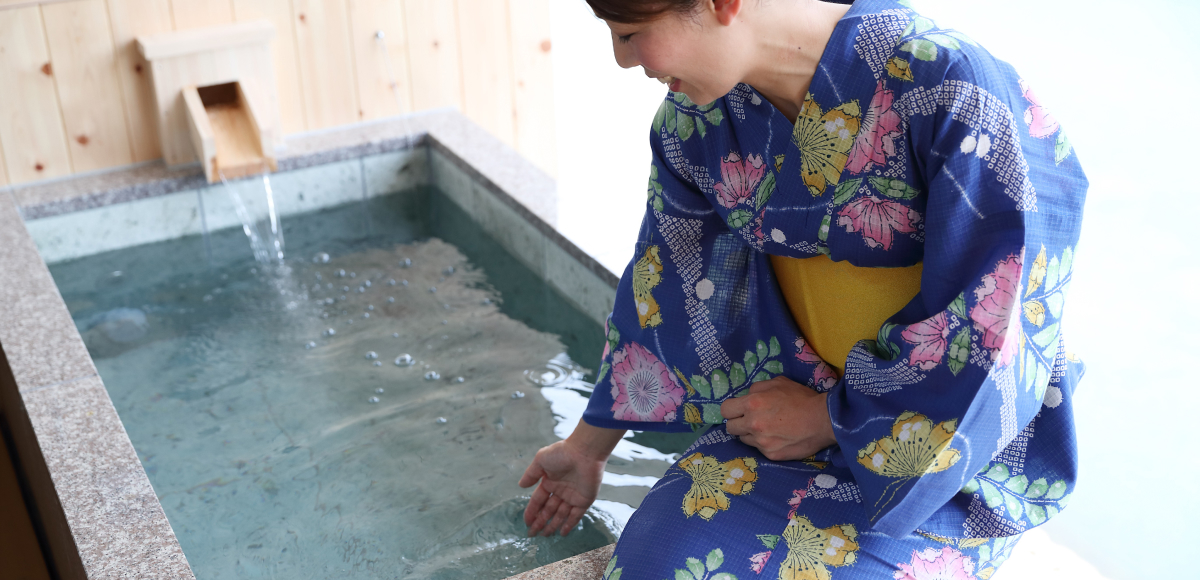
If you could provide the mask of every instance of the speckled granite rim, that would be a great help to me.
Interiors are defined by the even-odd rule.
[[[30,508],[53,575],[62,579],[159,578],[195,578],[69,313],[24,223],[204,187],[199,165],[169,168],[157,162],[70,178],[0,189],[0,272],[6,283],[0,286],[0,427],[8,437]],[[501,228],[507,216],[517,216],[522,229],[537,231],[542,242],[524,259],[552,285],[600,322],[610,306],[618,278],[556,231],[556,194],[554,181],[512,150],[451,109],[291,137],[278,163],[281,173],[419,146],[430,152],[432,181],[467,178],[469,191],[458,191],[456,202],[462,205],[479,201],[482,189],[507,210],[480,209]],[[515,576],[522,580],[601,577],[611,546]]]

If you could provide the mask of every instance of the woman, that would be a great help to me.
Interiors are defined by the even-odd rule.
[[[850,7],[811,0],[588,0],[612,30],[617,62],[669,83],[671,91],[654,120],[648,206],[634,258],[621,279],[598,382],[583,421],[569,438],[540,450],[519,484],[538,484],[524,517],[532,533],[568,533],[596,496],[606,458],[626,430],[707,430],[647,495],[620,538],[606,576],[625,578],[989,578],[1024,531],[1047,521],[1063,508],[1076,476],[1071,397],[1083,367],[1064,347],[1060,323],[1087,183],[1061,129],[1024,80],[962,33],[937,27],[903,0],[859,0]]]

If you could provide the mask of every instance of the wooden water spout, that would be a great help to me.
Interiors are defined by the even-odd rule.
[[[274,74],[269,44],[275,28],[266,20],[186,30],[138,38],[138,48],[150,64],[158,111],[159,134],[166,164],[176,165],[200,161],[209,182],[253,174],[276,169],[275,152],[282,144]]]

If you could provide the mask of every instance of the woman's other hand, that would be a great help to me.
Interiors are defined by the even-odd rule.
[[[769,459],[776,461],[804,459],[829,446],[834,445],[836,441],[826,403],[827,394],[817,392],[782,376],[752,384],[747,395],[726,400],[721,407],[722,416],[727,420],[726,428],[729,434],[739,436],[741,441],[758,449]]]
[[[533,493],[524,514],[524,521],[529,528],[528,535],[533,536],[540,532],[546,537],[558,530],[564,537],[576,525],[597,496],[608,456],[624,434],[622,430],[603,429],[580,422],[574,432],[565,440],[556,442],[539,450],[518,483],[524,489],[540,482]]]

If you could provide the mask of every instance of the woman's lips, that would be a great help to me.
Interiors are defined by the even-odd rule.
[[[673,92],[678,92],[680,87],[681,83],[680,79],[672,76],[666,75],[668,76],[656,77],[655,78],[664,84],[668,85],[669,90]]]

